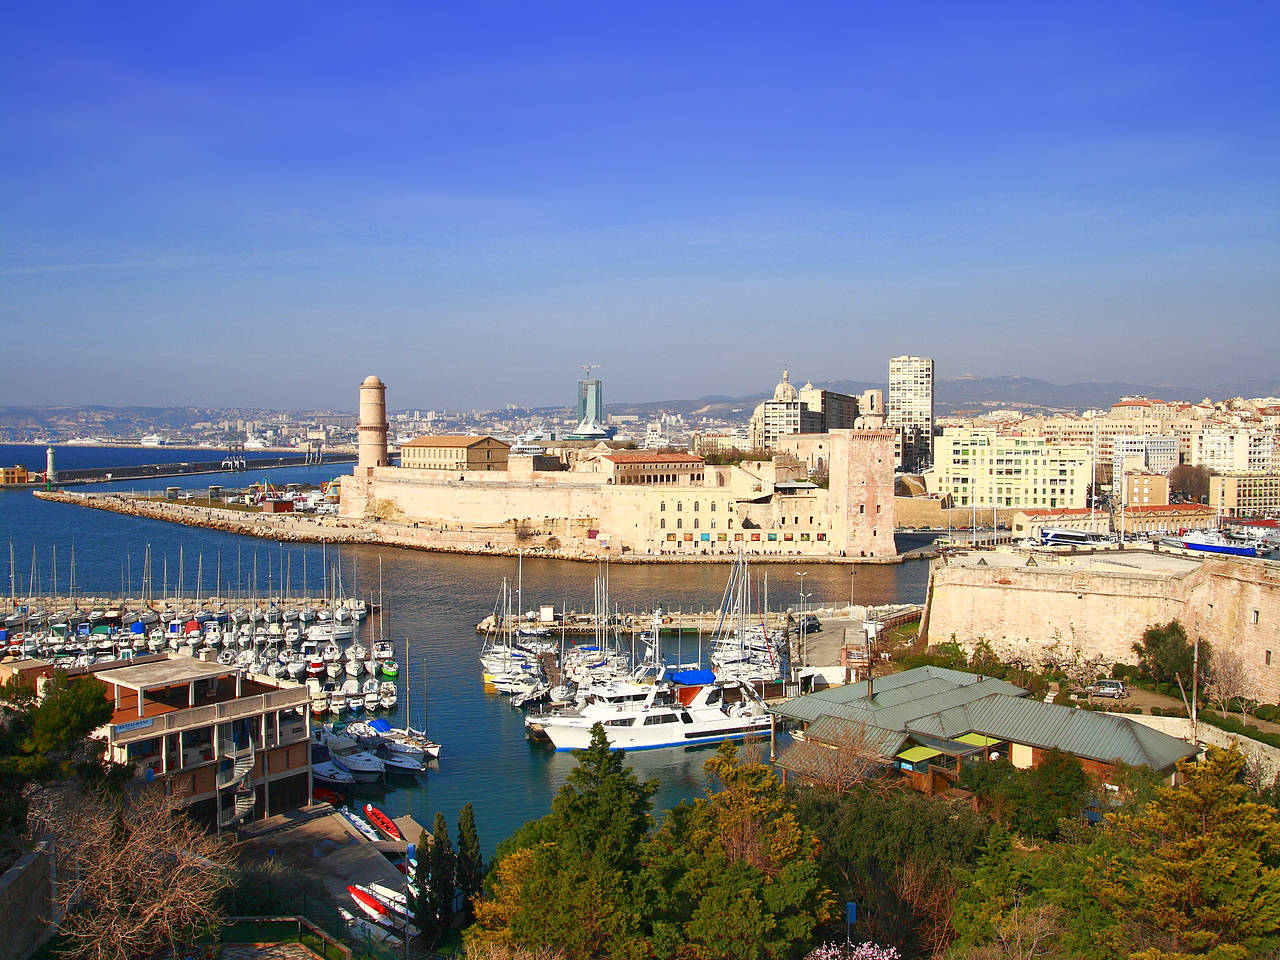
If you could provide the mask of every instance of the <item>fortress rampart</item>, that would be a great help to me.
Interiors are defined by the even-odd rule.
[[[1207,559],[1188,572],[1170,574],[1101,570],[1053,564],[1027,567],[961,565],[934,560],[922,629],[931,644],[954,640],[970,650],[979,639],[988,642],[999,656],[1032,660],[1100,656],[1108,662],[1135,663],[1132,646],[1148,626],[1177,618],[1192,637],[1197,634],[1215,649],[1238,652],[1254,672],[1264,702],[1280,702],[1280,564],[1259,560]]]

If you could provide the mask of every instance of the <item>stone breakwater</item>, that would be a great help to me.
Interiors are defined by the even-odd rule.
[[[123,493],[92,493],[57,490],[32,492],[39,499],[276,541],[346,543],[396,547],[432,552],[513,557],[520,553],[532,557],[591,562],[607,559],[612,563],[663,564],[731,563],[733,553],[682,556],[623,553],[588,540],[566,544],[551,537],[505,529],[475,530],[424,523],[417,524],[382,521],[366,521],[300,514],[266,514],[195,505],[181,502],[152,500]],[[901,563],[903,555],[883,559],[750,554],[751,562],[798,564]]]

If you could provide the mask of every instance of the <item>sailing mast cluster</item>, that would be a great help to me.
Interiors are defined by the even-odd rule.
[[[529,738],[549,741],[559,750],[586,747],[594,724],[601,723],[612,747],[632,749],[697,744],[764,734],[771,723],[762,695],[765,685],[781,681],[789,672],[785,632],[767,629],[766,607],[753,589],[745,556],[741,551],[726,585],[707,653],[710,665],[670,663],[662,648],[663,618],[658,609],[647,632],[632,636],[631,652],[624,650],[620,635],[622,618],[610,603],[607,567],[594,581],[594,634],[587,642],[569,643],[563,615],[559,639],[551,628],[518,611],[512,616],[512,590],[505,579],[487,629],[480,657],[485,684],[512,697],[513,705],[534,709],[524,721]],[[518,573],[515,594],[519,608],[522,575]]]

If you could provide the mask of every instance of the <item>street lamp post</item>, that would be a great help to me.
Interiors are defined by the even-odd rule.
[[[802,667],[807,665],[807,627],[805,615],[806,601],[811,595],[804,592],[805,583],[804,579],[807,575],[807,571],[796,573],[800,580],[800,639],[801,661]]]

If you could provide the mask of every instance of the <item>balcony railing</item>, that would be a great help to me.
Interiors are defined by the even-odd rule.
[[[135,720],[125,720],[106,728],[110,742],[117,744],[126,743],[184,729],[205,726],[224,721],[309,704],[308,688],[300,687],[277,690],[216,704],[178,710],[150,718],[150,723],[134,727]]]

